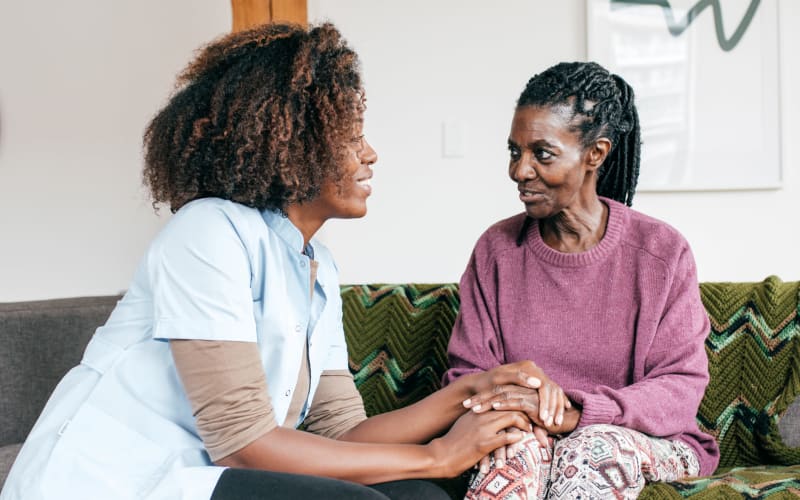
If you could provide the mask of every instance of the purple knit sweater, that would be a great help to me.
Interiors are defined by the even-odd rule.
[[[719,452],[716,440],[700,431],[694,419],[709,379],[704,341],[709,331],[709,320],[701,302],[694,260],[687,242],[674,228],[614,201],[602,198],[609,208],[607,231],[599,244],[588,251],[571,254],[558,252],[545,244],[534,220],[521,247],[515,244],[526,215],[521,214],[502,221],[489,228],[478,241],[460,284],[461,305],[449,346],[450,369],[444,376],[445,384],[464,374],[530,358],[583,409],[579,426],[611,424],[634,429],[653,436],[682,440],[696,451],[703,475],[711,474],[718,464]]]

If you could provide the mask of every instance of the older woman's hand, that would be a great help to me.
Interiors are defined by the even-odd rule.
[[[571,404],[561,388],[555,383],[532,361],[523,361],[498,367],[485,373],[485,379],[492,382],[488,387],[478,387],[475,395],[464,401],[464,406],[477,413],[482,413],[492,410],[512,410],[524,412],[534,425],[528,429],[519,429],[525,432],[533,432],[538,442],[544,447],[548,446],[547,440],[548,434],[564,432],[564,411],[571,409]],[[494,459],[496,467],[503,467],[506,460],[514,456],[518,451],[516,443],[505,447],[499,448],[491,455]],[[479,466],[482,472],[488,472],[491,457],[488,455],[480,461]],[[514,381],[510,384],[501,384],[510,377]],[[570,430],[578,423],[576,419]]]
[[[479,389],[475,395],[464,401],[464,406],[476,412],[483,412],[491,409],[504,410],[510,409],[526,412],[533,423],[545,428],[553,434],[553,429],[560,427],[563,423],[565,410],[572,407],[571,403],[561,387],[550,379],[533,361],[524,361],[507,365],[503,365],[485,374],[489,375],[497,370],[506,376],[494,376],[495,380],[506,380],[510,371],[519,370],[516,379],[522,379],[521,373],[526,374],[525,383],[514,382],[510,384],[498,383]]]

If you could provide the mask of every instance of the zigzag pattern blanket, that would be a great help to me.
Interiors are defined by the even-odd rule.
[[[648,486],[640,498],[676,499],[735,498],[783,498],[800,494],[800,465],[800,450],[783,445],[777,424],[800,391],[800,318],[797,313],[800,282],[783,283],[776,276],[759,283],[704,283],[700,285],[702,299],[711,320],[711,330],[706,342],[711,380],[697,415],[698,424],[719,441],[721,452],[720,470],[714,476]],[[419,400],[440,387],[440,379],[446,368],[447,343],[459,305],[457,284],[399,284],[343,286],[344,327],[350,351],[350,367],[370,415],[405,406]],[[448,482],[448,489],[456,496],[463,483]]]

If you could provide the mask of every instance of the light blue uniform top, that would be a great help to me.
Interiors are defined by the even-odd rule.
[[[312,240],[315,257],[319,264],[313,299],[309,294],[310,272],[309,258],[303,254],[303,237],[297,228],[281,214],[253,209],[228,201],[208,197],[183,206],[150,245],[128,290],[104,326],[97,329],[80,363],[61,380],[22,448],[0,496],[0,500],[39,500],[208,499],[223,469],[213,466],[198,435],[191,409],[178,378],[167,339],[191,339],[258,342],[275,416],[279,425],[285,420],[300,368],[303,350],[307,337],[311,379],[302,421],[323,371],[348,369],[337,269],[327,248]]]

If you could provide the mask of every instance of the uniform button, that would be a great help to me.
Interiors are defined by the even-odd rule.
[[[305,267],[306,263],[305,260],[300,260],[300,265],[301,267]]]
[[[295,332],[299,333],[300,331],[301,333],[301,324],[297,324],[295,327]]]
[[[291,390],[286,390],[285,395],[287,397],[291,394]]]

